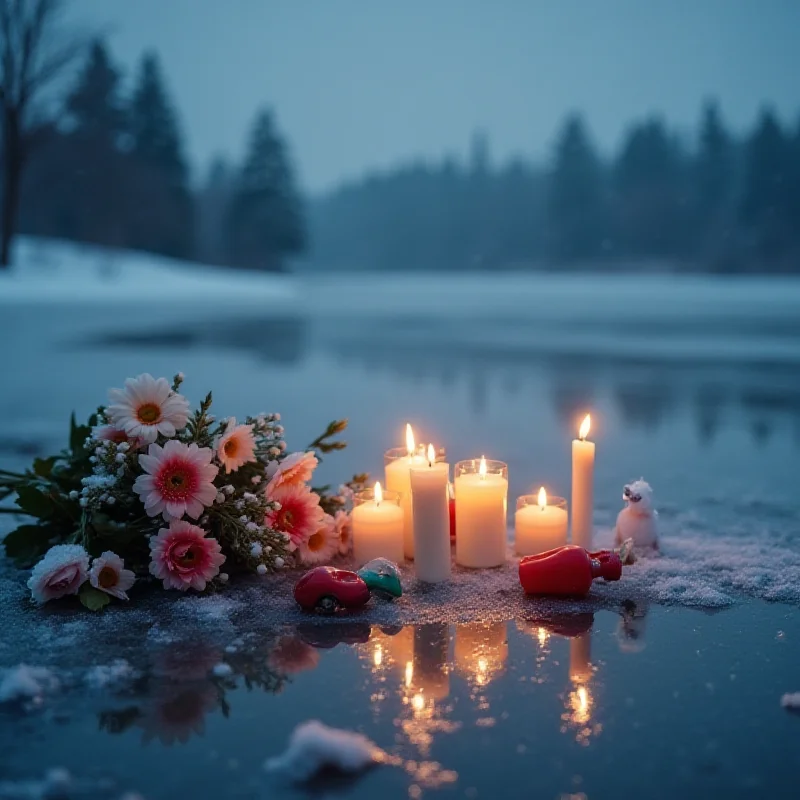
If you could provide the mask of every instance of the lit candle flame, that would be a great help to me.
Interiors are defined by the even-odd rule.
[[[427,453],[427,457],[429,464],[431,468],[436,458],[435,450],[431,442],[428,446]]]
[[[382,665],[383,656],[382,651],[382,647],[380,643],[377,643],[374,650],[373,655],[373,661],[376,668]]]
[[[547,495],[544,487],[541,487],[538,494],[538,503],[541,510],[544,511],[547,505]]]
[[[412,683],[414,670],[413,666],[413,662],[407,661],[405,669],[405,683],[406,687],[410,687]]]
[[[380,505],[383,499],[383,494],[380,482],[376,482],[374,489],[374,496],[375,504]]]
[[[481,479],[485,479],[487,472],[487,468],[485,456],[482,455],[479,468],[479,474]]]
[[[413,432],[411,426],[407,422],[406,429],[406,444],[409,457],[414,454],[415,448],[415,442]]]
[[[591,419],[588,413],[580,425],[579,432],[579,439],[582,441],[586,439],[590,430],[591,423]]]

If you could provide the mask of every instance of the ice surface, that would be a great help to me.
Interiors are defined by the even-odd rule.
[[[311,779],[324,768],[334,768],[347,773],[359,772],[376,763],[385,760],[385,753],[366,737],[361,734],[329,727],[316,720],[311,720],[298,726],[291,736],[288,749],[281,756],[269,759],[265,762],[265,769],[270,772],[278,772],[284,774],[294,782],[302,783]]]
[[[624,568],[622,580],[612,583],[596,581],[589,596],[583,600],[526,597],[519,584],[517,562],[510,550],[507,565],[491,570],[469,570],[455,567],[450,582],[429,586],[415,580],[412,563],[401,566],[404,595],[393,602],[374,597],[363,609],[327,617],[302,611],[293,600],[293,587],[303,570],[287,571],[266,580],[258,577],[237,577],[219,593],[209,596],[166,594],[161,589],[141,590],[129,606],[109,606],[100,614],[87,614],[75,602],[51,603],[43,610],[32,605],[25,584],[27,573],[15,570],[8,561],[0,561],[0,603],[7,611],[4,627],[4,646],[0,648],[0,663],[15,664],[22,660],[42,663],[42,656],[65,669],[77,669],[86,663],[77,660],[84,646],[96,642],[118,641],[120,653],[126,642],[141,641],[149,648],[170,646],[200,631],[221,643],[218,655],[206,668],[206,673],[219,663],[221,653],[245,630],[259,630],[307,622],[321,625],[345,620],[391,625],[437,622],[496,622],[510,619],[529,620],[549,614],[574,613],[603,609],[618,610],[628,601],[718,610],[752,598],[800,606],[800,545],[766,531],[746,537],[739,533],[711,533],[678,523],[661,537],[661,554]],[[596,547],[611,546],[612,530],[606,527],[595,536]],[[351,568],[355,565],[342,559],[337,564]],[[114,675],[101,669],[94,677]]]
[[[6,703],[39,699],[49,692],[56,690],[60,684],[49,668],[19,664],[17,666],[4,671],[0,685],[0,703]]]
[[[52,768],[46,772],[44,778],[39,780],[0,781],[0,800],[65,800],[69,797],[72,780],[70,773],[61,768]]]

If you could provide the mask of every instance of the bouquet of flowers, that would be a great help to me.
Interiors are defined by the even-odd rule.
[[[327,487],[312,489],[309,482],[322,454],[346,447],[336,437],[346,429],[346,421],[333,421],[306,451],[288,454],[278,413],[247,418],[240,425],[234,417],[217,421],[211,414],[211,392],[192,414],[187,399],[179,393],[184,376],[180,373],[171,381],[145,374],[126,380],[124,388],[109,390],[109,405],[99,408],[86,425],[78,425],[72,417],[69,448],[56,456],[35,459],[31,469],[22,474],[0,470],[0,500],[15,493],[17,509],[0,508],[1,512],[31,515],[37,522],[20,526],[4,538],[5,553],[23,568],[35,564],[28,585],[37,603],[77,593],[84,606],[97,611],[115,598],[125,600],[136,579],[152,576],[167,589],[202,591],[228,582],[230,574],[251,572],[266,575],[293,565],[323,563],[350,548],[349,519],[345,508],[348,494],[362,485],[367,476],[357,476],[334,493]]]

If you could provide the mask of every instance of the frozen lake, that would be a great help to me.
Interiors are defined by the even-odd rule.
[[[596,524],[607,531],[620,507],[622,484],[642,475],[653,485],[664,531],[700,547],[704,540],[762,547],[766,557],[800,552],[800,282],[640,276],[489,276],[468,278],[340,276],[247,286],[216,274],[194,287],[197,306],[175,309],[178,282],[135,289],[135,272],[110,279],[88,300],[50,288],[43,300],[33,280],[0,284],[0,339],[4,346],[0,417],[0,464],[10,469],[63,444],[70,409],[85,417],[127,375],[186,373],[185,392],[195,402],[211,387],[219,415],[281,411],[292,447],[301,448],[333,417],[350,417],[349,448],[324,462],[321,478],[336,482],[356,471],[382,472],[382,451],[400,443],[406,420],[425,438],[446,445],[450,463],[482,453],[509,463],[511,498],[544,484],[557,495],[569,491],[570,443],[581,414],[591,410],[597,444]],[[26,661],[60,670],[62,690],[29,713],[0,706],[0,799],[20,789],[6,782],[39,778],[48,767],[64,766],[76,777],[78,796],[114,798],[134,789],[147,798],[190,796],[275,797],[296,794],[260,770],[263,760],[282,751],[293,726],[315,716],[328,724],[359,729],[406,763],[406,768],[378,768],[361,780],[323,785],[331,796],[576,797],[615,798],[629,792],[649,797],[790,796],[795,785],[800,720],[780,708],[781,694],[800,690],[800,615],[797,602],[766,603],[769,563],[720,611],[626,602],[564,621],[518,617],[482,627],[443,624],[381,630],[362,621],[321,643],[313,630],[279,629],[255,609],[220,605],[214,613],[173,613],[154,631],[152,611],[123,613],[97,623],[78,612],[46,613],[30,610],[14,573],[2,573],[5,634],[0,645],[0,667]],[[120,658],[137,670],[138,680],[92,688],[86,684],[85,668]],[[219,660],[228,660],[235,673],[224,681],[208,675]],[[440,764],[420,772],[420,761]]]

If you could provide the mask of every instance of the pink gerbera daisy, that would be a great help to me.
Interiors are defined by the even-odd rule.
[[[164,520],[180,519],[185,514],[195,520],[201,515],[204,507],[212,504],[217,494],[213,481],[218,472],[218,467],[210,463],[213,453],[210,448],[200,448],[195,444],[187,445],[175,440],[170,440],[163,447],[151,443],[147,454],[139,454],[139,462],[145,472],[136,479],[132,488],[139,495],[149,516],[163,515]]]
[[[303,563],[309,565],[329,563],[330,559],[338,553],[340,540],[333,518],[325,513],[316,529],[309,537],[298,542],[298,552]]]
[[[225,469],[226,473],[235,472],[246,463],[255,461],[254,449],[255,443],[251,425],[236,425],[236,418],[230,418],[227,425],[226,431],[219,439],[217,446],[217,456]]]
[[[149,567],[150,573],[162,581],[165,589],[175,588],[183,592],[190,587],[203,592],[207,583],[219,573],[219,568],[226,560],[216,539],[207,538],[202,528],[185,521],[175,521],[167,528],[160,529],[159,534],[150,538],[151,561]]]
[[[141,437],[129,436],[122,428],[117,428],[111,425],[106,425],[94,429],[92,433],[95,440],[102,441],[110,441],[117,444],[124,443],[128,443],[134,450],[142,447],[145,443]]]
[[[265,524],[272,529],[289,535],[293,549],[319,529],[324,513],[319,504],[320,497],[311,491],[306,485],[283,485],[272,492],[269,497],[280,504],[280,509],[267,512],[265,519]]]
[[[318,464],[318,460],[313,452],[300,452],[291,454],[280,462],[271,478],[266,490],[269,495],[280,487],[290,485],[301,485],[307,483],[311,478],[315,468]]]
[[[346,511],[338,510],[334,517],[334,524],[339,542],[339,553],[342,555],[349,553],[352,547],[352,530],[350,517]]]
[[[106,411],[109,420],[114,427],[123,429],[128,435],[141,437],[145,443],[153,443],[160,433],[169,439],[186,426],[189,414],[189,403],[183,396],[173,391],[165,378],[154,379],[149,373],[125,380],[125,389],[109,389],[109,398],[111,402]]]

